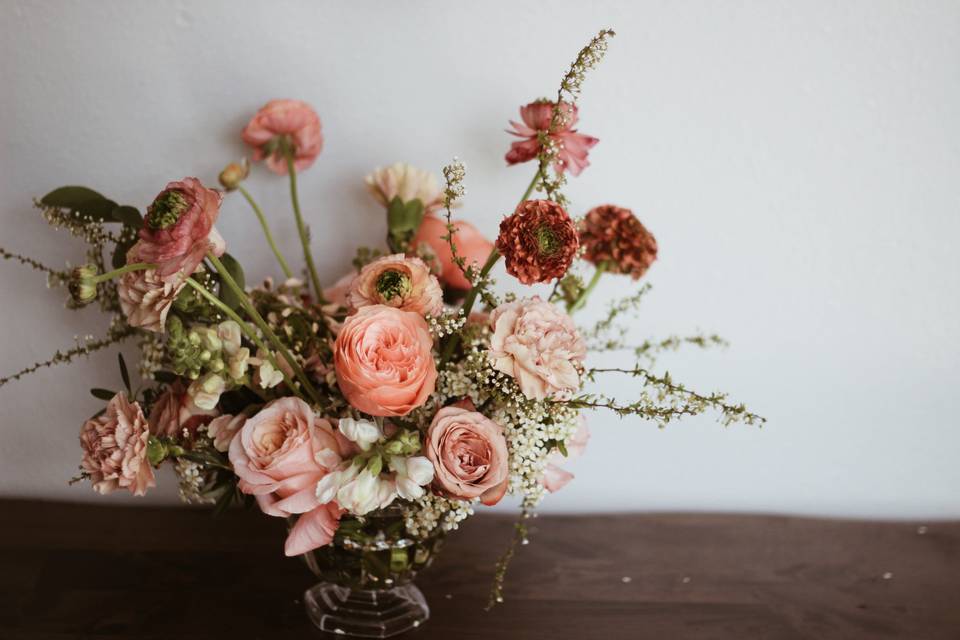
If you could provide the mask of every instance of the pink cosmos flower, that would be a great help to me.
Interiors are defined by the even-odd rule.
[[[446,496],[457,499],[468,500],[479,497],[484,504],[493,505],[500,501],[506,491],[508,483],[508,453],[503,427],[478,412],[455,406],[440,408],[426,434],[425,455],[434,465],[434,485]]]
[[[545,488],[552,493],[560,490],[573,479],[574,475],[560,466],[564,463],[578,458],[585,450],[590,437],[590,433],[585,419],[581,414],[578,418],[578,427],[566,444],[567,457],[558,451],[552,452],[547,459],[547,464],[542,481]]]
[[[225,250],[223,239],[213,226],[219,214],[219,208],[223,197],[221,192],[204,187],[198,179],[187,177],[180,181],[169,183],[148,208],[144,223],[139,233],[136,256],[141,261],[160,264],[157,271],[161,277],[166,278],[179,272],[184,277],[192,275],[209,250],[219,257]]]
[[[549,131],[555,102],[547,100],[538,100],[520,108],[522,123],[510,121],[513,130],[507,132],[522,139],[512,143],[505,159],[509,165],[521,163],[535,159],[542,149],[538,135]],[[569,169],[574,176],[578,176],[584,168],[589,167],[588,152],[599,140],[594,137],[579,133],[573,128],[578,120],[578,110],[576,106],[568,103],[561,103],[562,124],[549,133],[549,137],[560,147],[554,163],[554,168],[559,174]]]
[[[431,173],[417,168],[405,163],[398,162],[386,168],[378,168],[365,178],[368,189],[375,199],[385,207],[389,207],[392,200],[398,196],[403,203],[418,199],[424,207],[424,213],[428,215],[434,213],[443,206],[443,192],[438,185],[436,177]]]
[[[433,341],[427,323],[420,314],[382,305],[373,305],[360,308],[355,314],[347,318],[334,343],[334,364],[338,385],[349,403],[357,409],[374,416],[403,416],[424,403],[435,388],[437,373],[432,351]]]
[[[436,258],[440,268],[439,279],[450,288],[465,291],[469,290],[472,286],[458,266],[454,263],[449,244],[443,237],[447,234],[446,221],[433,216],[425,216],[411,244],[414,248],[422,243],[427,245]],[[465,259],[467,265],[474,264],[479,270],[495,246],[488,240],[471,224],[465,221],[454,221],[455,234],[453,240],[459,255]]]
[[[443,309],[443,292],[436,277],[431,274],[426,264],[418,258],[409,258],[401,254],[381,257],[364,266],[357,277],[353,279],[347,299],[351,311],[374,304],[380,304],[431,316],[439,315]]]
[[[127,489],[136,496],[144,495],[147,489],[155,486],[155,478],[146,452],[150,433],[140,405],[136,402],[130,403],[123,392],[114,396],[108,403],[105,413],[84,423],[80,433],[80,441],[83,452],[81,470],[90,477],[94,490],[102,494],[107,494],[119,488]]]
[[[299,516],[286,541],[285,554],[289,556],[301,554],[330,543],[338,525],[340,510],[336,503],[321,505],[316,495],[317,482],[341,463],[341,442],[331,424],[325,419],[317,417],[307,403],[295,397],[285,397],[273,401],[247,420],[229,446],[229,458],[239,479],[238,487],[243,493],[254,495],[263,513],[277,517]]]
[[[294,168],[298,173],[311,166],[321,151],[323,143],[320,120],[317,114],[307,103],[298,100],[278,99],[269,102],[256,113],[242,132],[243,141],[254,148],[254,160],[265,159],[268,169],[280,175],[287,175],[287,164],[283,148],[284,143],[292,145],[294,156]]]
[[[514,378],[526,397],[542,401],[548,397],[563,397],[580,387],[580,368],[586,353],[586,347],[570,316],[552,304],[535,297],[502,304],[491,313],[490,324],[493,331],[489,352],[494,368]]]

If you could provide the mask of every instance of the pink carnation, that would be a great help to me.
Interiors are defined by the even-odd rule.
[[[117,290],[120,305],[129,325],[159,333],[163,333],[167,315],[177,297],[186,284],[185,276],[178,271],[166,277],[161,276],[156,269],[127,272],[118,279]],[[127,264],[142,262],[139,253],[141,243],[137,242],[127,253]]]
[[[563,397],[580,387],[580,369],[587,350],[570,316],[551,304],[536,297],[501,304],[492,313],[489,321],[493,331],[489,352],[494,368],[514,378],[526,397],[539,400],[549,397]]]
[[[340,510],[336,503],[320,504],[316,494],[317,482],[341,463],[341,442],[331,424],[325,419],[317,417],[306,403],[296,397],[285,397],[273,401],[246,421],[229,445],[229,458],[239,479],[238,487],[243,493],[254,495],[263,513],[277,517],[299,516],[286,541],[285,552],[288,556],[301,554],[330,543],[338,525]]]
[[[525,162],[535,159],[542,150],[542,145],[539,138],[540,134],[550,131],[549,136],[560,148],[554,162],[554,169],[561,174],[568,168],[574,176],[579,175],[583,169],[589,166],[588,152],[599,140],[594,137],[579,133],[573,128],[579,119],[577,106],[561,102],[561,123],[551,131],[550,127],[555,103],[547,100],[538,100],[520,108],[522,123],[510,121],[514,130],[508,132],[522,139],[512,143],[505,159],[509,165]]]
[[[323,142],[320,119],[314,110],[306,103],[298,100],[278,99],[269,102],[256,113],[242,132],[243,141],[254,148],[254,160],[265,159],[268,169],[280,175],[287,175],[287,164],[283,148],[285,144],[292,145],[295,171],[300,172],[310,167],[321,152]]]
[[[353,279],[347,299],[351,312],[368,305],[380,304],[429,316],[439,315],[443,309],[443,292],[436,277],[431,274],[426,264],[418,258],[407,258],[402,253],[382,257],[364,266],[357,277]]]
[[[222,238],[213,226],[219,214],[222,193],[205,187],[195,178],[188,177],[181,181],[169,183],[150,206],[139,234],[140,240],[137,244],[136,257],[141,261],[159,264],[158,272],[161,277],[166,278],[179,272],[184,276],[192,275],[209,250],[218,256],[224,254],[225,246]]]
[[[136,496],[144,495],[147,489],[155,486],[154,474],[147,455],[150,433],[140,405],[136,402],[131,403],[123,393],[118,393],[108,403],[105,413],[84,423],[80,433],[80,441],[83,452],[81,469],[90,479],[95,490],[103,495],[120,488],[127,489]]]

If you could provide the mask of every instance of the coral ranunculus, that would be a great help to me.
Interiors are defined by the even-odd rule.
[[[502,304],[493,311],[490,317],[492,333],[489,355],[495,369],[513,377],[526,397],[540,401],[548,397],[562,398],[580,387],[580,368],[586,355],[586,346],[576,329],[572,318],[554,305],[535,297]]]
[[[516,211],[501,222],[496,247],[504,257],[507,271],[524,284],[543,283],[562,276],[571,265],[579,247],[579,238],[572,220],[563,207],[550,200],[526,200],[518,205]]]
[[[351,311],[368,305],[380,304],[418,313],[422,315],[439,315],[443,309],[443,293],[436,277],[432,275],[426,264],[418,258],[407,258],[402,253],[382,257],[364,266],[357,277],[353,279],[347,298]]]
[[[243,130],[242,135],[243,141],[254,149],[254,160],[265,160],[268,168],[279,175],[286,175],[288,171],[284,147],[289,144],[294,156],[294,167],[297,172],[303,171],[311,166],[322,150],[323,140],[320,120],[317,114],[307,103],[298,100],[278,99],[269,102],[257,112]]]
[[[155,486],[154,474],[147,455],[150,433],[139,403],[129,401],[123,392],[115,395],[108,403],[105,413],[85,422],[80,433],[80,441],[83,452],[81,469],[90,479],[95,490],[103,495],[120,488],[127,489],[136,496],[144,495],[147,489]]]
[[[415,247],[424,243],[436,257],[440,269],[439,280],[450,288],[465,291],[473,287],[454,260],[449,244],[443,238],[448,232],[445,221],[435,216],[425,216],[411,244]],[[488,240],[471,224],[465,221],[454,221],[455,234],[453,240],[459,256],[463,258],[468,266],[472,264],[478,269],[483,265],[494,247],[493,243]]]
[[[590,210],[580,224],[580,240],[585,250],[582,258],[597,265],[604,265],[605,270],[611,273],[628,274],[635,280],[642,276],[656,259],[658,251],[658,246],[655,238],[636,217],[631,210],[613,205],[601,205]]]
[[[180,272],[183,277],[192,275],[209,250],[220,256],[225,250],[224,241],[214,227],[222,199],[222,193],[205,187],[198,179],[187,177],[180,181],[169,183],[148,208],[144,223],[139,233],[136,256],[141,261],[159,264],[157,271],[164,278]]]
[[[455,406],[440,408],[427,431],[425,446],[425,455],[434,465],[434,485],[444,494],[454,499],[468,500],[479,498],[486,505],[496,504],[505,494],[508,483],[508,452],[503,427],[478,412]]]
[[[382,305],[373,305],[360,308],[355,314],[347,318],[337,337],[334,347],[334,367],[340,390],[354,408],[374,416],[401,416],[424,404],[435,388],[437,372],[432,352],[433,341],[427,323],[420,314]]]
[[[341,444],[332,425],[325,419],[317,417],[306,402],[294,397],[285,397],[273,401],[245,422],[229,445],[229,458],[239,479],[238,487],[243,493],[254,495],[263,513],[280,517],[300,515],[286,540],[285,555],[298,555],[329,543],[336,529],[340,511],[337,503],[321,504],[316,495],[317,482],[341,463]]]
[[[588,152],[599,140],[594,137],[579,133],[573,128],[578,120],[578,110],[576,106],[568,103],[560,103],[561,116],[559,125],[551,130],[551,122],[555,103],[547,100],[538,100],[520,108],[522,124],[510,120],[514,130],[508,132],[522,139],[512,143],[505,159],[509,165],[521,163],[535,159],[542,150],[540,135],[549,131],[548,135],[559,148],[554,163],[554,169],[561,174],[567,169],[575,176],[579,175],[583,169],[589,166]]]

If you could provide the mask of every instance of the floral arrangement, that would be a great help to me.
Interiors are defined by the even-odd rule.
[[[605,317],[593,327],[578,327],[574,319],[605,274],[632,283],[642,279],[658,255],[656,238],[628,208],[603,203],[576,217],[562,191],[568,177],[582,175],[599,140],[579,131],[577,100],[586,73],[602,59],[613,32],[604,30],[581,51],[565,75],[555,98],[535,100],[521,108],[505,158],[508,165],[532,164],[533,177],[491,242],[467,221],[452,218],[464,194],[465,166],[456,160],[442,169],[443,180],[402,162],[373,171],[365,180],[371,196],[385,209],[386,247],[359,249],[349,274],[325,287],[312,259],[309,232],[299,204],[297,179],[314,165],[324,145],[320,118],[308,104],[293,100],[270,100],[241,132],[254,162],[287,179],[306,269],[299,274],[275,243],[268,218],[243,184],[252,166],[246,161],[229,164],[220,174],[218,190],[191,176],[167,184],[143,212],[83,187],[60,187],[34,203],[48,222],[82,240],[88,248],[83,266],[59,270],[2,249],[2,256],[46,273],[51,286],[67,286],[71,309],[95,303],[111,319],[106,333],[1,380],[0,385],[36,370],[134,338],[139,346],[141,384],[134,385],[121,355],[122,390],[92,389],[107,405],[82,425],[80,476],[103,494],[123,489],[139,497],[155,486],[155,468],[173,465],[184,501],[224,507],[253,501],[265,515],[290,519],[285,555],[304,555],[361,533],[376,514],[394,513],[400,534],[416,541],[453,530],[481,505],[495,505],[507,494],[519,497],[522,513],[513,544],[526,542],[526,521],[547,494],[559,490],[573,478],[563,463],[583,452],[590,435],[582,411],[601,408],[662,423],[714,409],[723,422],[760,423],[762,419],[720,393],[702,394],[650,369],[656,353],[685,344],[722,345],[717,335],[674,336],[631,346],[619,318],[635,310],[648,285],[611,305]],[[241,264],[215,226],[223,199],[238,194],[250,204],[283,277],[248,287]],[[489,272],[502,257],[508,274],[523,285],[553,284],[548,296],[498,295]],[[637,396],[626,401],[586,390],[593,379],[618,373],[637,379]],[[587,362],[590,351],[631,351],[636,363],[617,369],[592,368]],[[491,603],[499,602],[512,544],[497,568]]]

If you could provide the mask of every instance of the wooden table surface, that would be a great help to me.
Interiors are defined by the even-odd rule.
[[[449,539],[436,564],[417,580],[433,610],[430,622],[405,637],[412,640],[516,638],[525,640],[600,639],[852,639],[905,638],[921,640],[960,639],[960,523],[882,523],[729,515],[631,515],[539,518],[533,522],[530,544],[519,549],[508,579],[506,602],[492,612],[484,612],[494,562],[510,537],[511,518],[479,515],[470,520]],[[254,512],[234,511],[214,520],[206,510],[96,506],[0,500],[0,636],[3,640],[84,638],[231,639],[324,638],[310,627],[302,609],[301,594],[313,581],[301,560],[282,557],[283,522]]]

